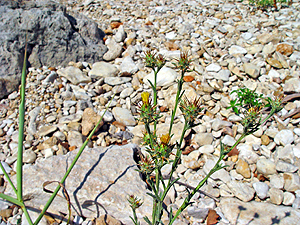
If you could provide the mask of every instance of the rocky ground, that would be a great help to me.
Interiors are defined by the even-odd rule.
[[[300,92],[300,5],[296,0],[289,7],[281,7],[277,10],[270,8],[263,10],[259,9],[245,1],[241,2],[231,1],[112,1],[90,0],[80,1],[59,1],[66,5],[68,10],[81,12],[94,20],[106,34],[105,41],[108,50],[103,57],[104,61],[94,63],[84,62],[70,62],[68,67],[53,67],[49,65],[39,68],[30,68],[27,78],[26,96],[27,100],[24,163],[29,166],[49,162],[65,155],[81,146],[87,136],[103,113],[112,96],[116,94],[104,118],[104,122],[99,130],[89,143],[89,147],[120,145],[131,143],[141,146],[143,125],[138,122],[138,105],[141,100],[140,93],[151,90],[147,80],[153,76],[145,66],[143,60],[143,51],[154,48],[167,59],[168,63],[158,76],[158,102],[163,115],[158,126],[158,135],[167,130],[176,91],[176,80],[179,75],[172,63],[180,54],[180,50],[188,50],[191,56],[193,72],[189,72],[185,78],[184,90],[188,98],[201,97],[206,112],[198,121],[202,123],[192,130],[186,140],[185,153],[175,175],[180,177],[180,181],[194,187],[209,170],[219,155],[220,141],[231,147],[242,133],[241,118],[228,109],[229,102],[236,97],[230,93],[240,87],[245,87],[271,97],[279,91],[290,97],[283,109],[259,130],[245,139],[237,148],[239,152],[229,157],[225,163],[230,166],[216,173],[202,189],[214,197],[199,195],[194,198],[195,203],[186,210],[178,224],[201,224],[205,222],[209,209],[214,209],[220,217],[219,224],[298,224],[300,217],[300,179],[299,175],[300,159],[300,101],[296,94]],[[14,92],[0,102],[0,159],[8,172],[13,173],[16,165],[18,134],[18,115],[19,93]],[[15,224],[21,213],[2,202],[1,215],[4,223]],[[168,204],[176,208],[183,200],[186,193],[184,185],[177,185],[170,195]],[[175,120],[173,142],[178,139],[183,125],[183,117],[179,112]],[[164,173],[168,174],[169,168],[165,167]],[[86,219],[85,224],[91,223]]]

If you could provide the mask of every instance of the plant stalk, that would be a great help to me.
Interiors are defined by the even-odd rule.
[[[47,210],[51,204],[58,193],[61,187],[60,184],[63,184],[75,165],[82,153],[92,136],[95,132],[103,118],[111,103],[114,98],[115,95],[114,95],[108,105],[100,119],[83,144],[79,150],[76,156],[72,162],[69,168],[65,174],[60,182],[60,183],[52,194],[48,201],[45,205],[42,211],[39,216],[34,223],[34,225],[37,225],[40,221]]]

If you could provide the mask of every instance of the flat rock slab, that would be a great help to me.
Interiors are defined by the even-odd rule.
[[[72,213],[91,218],[107,214],[112,216],[126,224],[131,224],[130,216],[132,212],[127,199],[129,195],[134,195],[142,199],[144,203],[138,210],[138,217],[141,219],[152,211],[152,199],[145,193],[147,192],[145,183],[141,179],[139,173],[136,171],[137,167],[133,157],[134,153],[137,149],[136,145],[130,144],[122,146],[112,146],[105,148],[101,148],[85,149],[76,164],[65,183],[65,187],[70,196],[72,205]],[[26,201],[26,205],[38,209],[49,199],[50,194],[44,192],[42,186],[45,181],[60,181],[69,166],[79,150],[77,149],[65,155],[60,156],[56,156],[40,161],[33,165],[25,166],[24,171],[24,196],[31,196],[31,200]],[[62,197],[56,197],[48,211],[57,214],[61,212],[67,213],[67,203]],[[4,193],[14,196],[11,187]],[[48,185],[48,189],[54,190],[55,186]],[[15,181],[15,175],[11,178]]]
[[[225,218],[229,220],[230,224],[235,224],[239,225],[246,224],[262,224],[267,225],[276,224],[283,225],[290,224],[288,225],[295,224],[299,224],[300,216],[300,210],[295,209],[291,207],[283,206],[276,206],[272,204],[268,203],[258,202],[254,202],[246,203],[241,201],[234,198],[223,198],[220,203],[221,208]]]

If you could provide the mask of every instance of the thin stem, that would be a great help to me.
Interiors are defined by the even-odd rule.
[[[61,187],[60,184],[63,184],[75,165],[82,153],[84,149],[88,143],[92,136],[95,132],[103,118],[111,103],[114,98],[115,95],[114,95],[108,105],[101,117],[100,119],[92,131],[79,150],[76,156],[72,162],[69,168],[60,182],[60,183],[52,194],[39,216],[34,223],[34,225],[37,225],[42,218],[45,213],[53,201],[59,191]]]
[[[0,194],[0,198],[4,199],[12,203],[21,207],[24,205],[24,204],[19,201],[17,201],[19,200],[8,195],[1,193]]]
[[[157,80],[158,68],[156,71],[154,68],[154,82],[153,97],[154,111],[156,114],[157,108],[157,88],[156,90],[157,86]],[[156,130],[157,120],[155,118],[154,123],[154,133]]]
[[[18,144],[17,165],[16,169],[17,175],[17,199],[21,202],[23,203],[23,191],[22,178],[23,173],[22,169],[23,163],[23,149],[24,131],[24,127],[25,107],[25,97],[26,77],[26,70],[27,50],[27,43],[26,41],[25,49],[23,65],[22,71],[21,82],[20,95],[19,116],[19,129]]]
[[[174,109],[172,112],[171,120],[170,125],[169,131],[169,135],[171,135],[172,129],[173,124],[177,108],[177,107],[179,103],[181,94],[182,86],[184,82],[183,78],[184,76],[185,71],[183,70],[182,69],[181,77],[179,81],[178,82],[176,97]]]
[[[17,191],[14,185],[9,176],[5,170],[1,162],[0,163],[0,167],[4,175],[10,184],[14,191],[17,196]]]

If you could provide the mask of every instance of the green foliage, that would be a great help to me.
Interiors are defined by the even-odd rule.
[[[235,93],[237,94],[237,98],[235,100],[231,100],[230,103],[230,107],[227,108],[232,108],[233,110],[236,114],[240,114],[241,112],[242,111],[238,109],[238,107],[242,107],[240,109],[244,110],[245,108],[247,111],[251,109],[252,108],[261,108],[263,104],[262,100],[264,99],[262,94],[260,95],[252,91],[247,88],[242,88],[231,92],[231,94]]]
[[[270,6],[275,6],[276,8],[276,5],[274,4],[278,3],[285,4],[283,3],[288,3],[288,0],[249,0],[250,3],[253,4],[257,5],[258,7],[262,7],[264,8]]]

